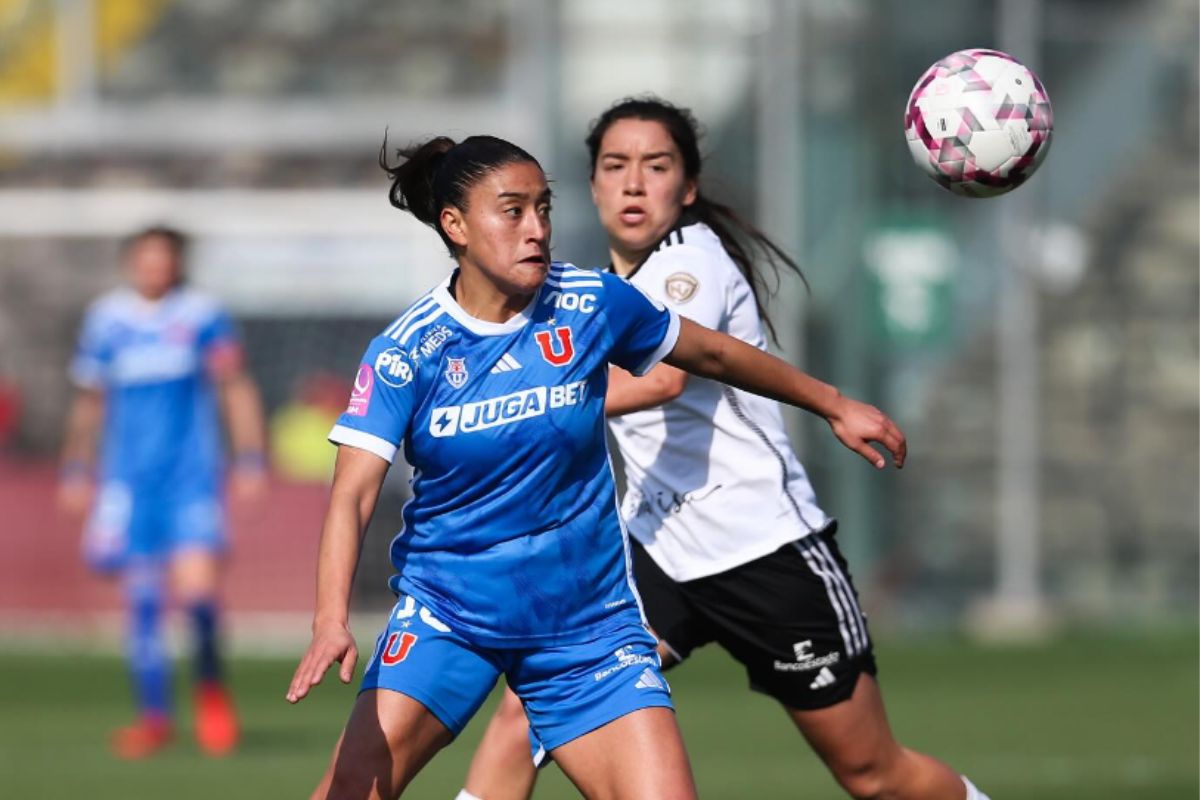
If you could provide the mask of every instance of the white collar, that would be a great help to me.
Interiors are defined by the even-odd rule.
[[[481,335],[501,335],[513,333],[525,326],[531,318],[536,307],[541,291],[541,286],[534,293],[529,303],[518,313],[503,323],[492,322],[478,319],[471,315],[463,309],[449,292],[449,285],[457,270],[455,270],[436,287],[433,293],[434,298],[445,311],[460,324],[474,333]]]

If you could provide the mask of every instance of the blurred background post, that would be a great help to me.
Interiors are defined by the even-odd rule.
[[[390,207],[376,158],[386,130],[390,147],[435,134],[493,133],[523,144],[548,167],[555,192],[555,256],[594,268],[606,263],[605,241],[588,196],[584,130],[602,109],[622,96],[652,91],[694,110],[706,125],[706,177],[799,260],[811,288],[785,279],[774,306],[783,353],[795,363],[888,410],[910,437],[910,464],[902,473],[873,474],[809,418],[788,421],[823,504],[840,518],[842,541],[882,648],[896,641],[899,682],[907,643],[927,641],[969,664],[970,636],[1018,638],[1050,650],[984,650],[984,660],[1053,652],[1087,636],[1088,670],[1113,652],[1182,653],[1192,693],[1173,704],[1176,759],[1144,742],[1120,769],[1085,744],[1081,771],[1098,770],[1116,796],[1195,797],[1200,387],[1200,227],[1197,7],[1191,0],[609,0],[0,0],[0,671],[53,663],[45,654],[105,654],[119,647],[119,597],[84,573],[74,525],[52,514],[57,453],[70,394],[66,368],[85,303],[120,280],[119,240],[145,224],[171,224],[192,235],[191,281],[220,297],[237,317],[270,420],[273,481],[265,514],[234,521],[235,555],[227,593],[233,652],[249,659],[297,654],[307,637],[316,543],[333,452],[323,437],[345,402],[362,344],[450,267],[436,237]],[[919,73],[947,52],[979,45],[1007,50],[1039,73],[1054,103],[1056,128],[1049,158],[1027,185],[998,199],[968,200],[943,191],[915,170],[903,139],[904,100]],[[388,604],[386,542],[398,528],[408,475],[394,469],[372,526],[355,591],[369,631]],[[1018,734],[976,740],[984,764],[953,758],[997,796],[1062,796],[1062,771],[1043,762],[1020,779],[992,761]],[[1117,670],[1111,680],[1156,683],[1157,656],[1146,655],[1134,677]],[[766,782],[797,783],[788,762],[757,767]],[[253,709],[241,768],[254,773]],[[1080,708],[1105,703],[1109,685],[1100,683]],[[711,796],[774,796],[771,789],[729,791]]]

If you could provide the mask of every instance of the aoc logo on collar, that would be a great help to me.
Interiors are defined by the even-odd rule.
[[[574,355],[574,347],[572,341],[572,332],[570,326],[558,326],[549,331],[537,331],[534,335],[542,355],[547,362],[554,366],[564,366],[570,363]]]
[[[462,387],[467,382],[469,375],[465,362],[465,357],[457,358],[447,357],[447,369],[443,374],[453,388],[458,389]]]
[[[380,380],[394,388],[400,388],[411,382],[413,378],[413,370],[405,351],[397,347],[391,347],[377,355],[374,364],[374,369]]]
[[[685,272],[676,272],[666,278],[664,287],[666,295],[677,304],[687,303],[694,295],[699,285],[698,280],[692,275]]]

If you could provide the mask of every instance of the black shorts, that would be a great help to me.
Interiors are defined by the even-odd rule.
[[[715,641],[746,667],[751,689],[773,697],[789,708],[808,710],[824,708],[850,698],[860,673],[877,674],[872,646],[857,595],[834,537],[837,523],[832,523],[827,529],[791,543],[766,556],[719,574],[681,583],[667,576],[636,541],[632,542],[634,573],[649,623],[665,646],[682,662],[696,647]]]

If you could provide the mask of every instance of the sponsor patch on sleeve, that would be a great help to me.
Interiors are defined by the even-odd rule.
[[[371,365],[363,364],[359,369],[355,378],[353,388],[346,413],[352,416],[365,416],[368,410],[373,392],[374,382],[374,371]]]
[[[411,364],[405,351],[397,347],[391,347],[378,354],[375,361],[374,368],[380,380],[389,386],[396,388],[401,388],[413,380],[413,372]]]
[[[686,272],[675,272],[666,278],[664,287],[667,297],[676,304],[684,304],[691,300],[699,286],[699,282],[695,276]]]

